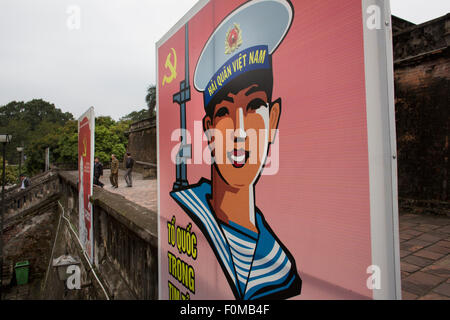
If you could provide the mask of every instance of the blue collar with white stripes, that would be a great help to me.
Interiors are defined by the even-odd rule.
[[[256,227],[259,233],[254,233],[233,223],[228,225],[218,220],[209,204],[207,197],[211,195],[211,183],[203,178],[199,183],[182,190],[169,193],[172,197],[194,221],[206,237],[218,260],[237,299],[251,300],[256,299],[287,298],[300,294],[301,282],[295,266],[295,261],[289,252],[281,243],[268,225],[260,211],[256,208],[255,217]],[[246,241],[246,236],[253,236],[257,242],[255,247],[252,251]],[[230,244],[230,240],[235,242]]]

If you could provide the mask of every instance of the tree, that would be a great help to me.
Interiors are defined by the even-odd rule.
[[[120,121],[126,121],[135,122],[143,120],[149,118],[149,110],[144,108],[145,109],[143,109],[139,111],[134,111],[128,114],[121,118],[120,117]]]
[[[5,105],[0,107],[0,128],[8,125],[9,121],[14,120],[22,120],[28,123],[32,131],[43,121],[47,121],[63,125],[69,120],[73,120],[73,115],[67,112],[63,113],[60,109],[55,107],[55,105],[41,99],[34,99],[26,103],[13,101]]]
[[[26,166],[28,172],[33,173],[41,171],[44,166],[44,154],[45,148],[50,147],[50,162],[56,164],[63,164],[69,167],[77,168],[78,160],[78,124],[76,120],[67,121],[63,127],[59,127],[36,140],[25,150],[28,155]],[[95,123],[95,154],[103,164],[109,163],[111,154],[115,154],[120,161],[126,152],[126,146],[128,142],[125,132],[129,126],[130,121],[122,121],[116,122],[110,117],[101,116],[96,118]]]
[[[55,164],[65,164],[76,167],[77,165],[77,157],[78,151],[77,147],[78,143],[78,132],[77,121],[72,120],[67,122],[64,126],[57,127],[54,131],[49,132],[32,141],[25,149],[25,153],[27,157],[25,164],[26,169],[29,174],[32,175],[41,171],[44,169],[44,153],[46,148],[50,148],[50,162]]]
[[[44,153],[46,148],[50,148],[50,163],[77,168],[78,162],[78,125],[72,114],[60,110],[50,103],[39,99],[35,99],[25,103],[14,101],[0,107],[0,133],[7,133],[13,136],[12,142],[7,146],[7,159],[11,163],[19,163],[19,154],[16,149],[17,146],[25,146],[24,154],[26,158],[24,170],[30,176],[42,171],[44,167]],[[119,160],[125,155],[128,139],[125,133],[129,128],[130,122],[141,120],[149,117],[149,110],[154,110],[156,103],[156,86],[149,86],[146,99],[149,109],[143,109],[139,111],[135,111],[123,117],[117,122],[108,116],[101,116],[96,118],[95,139],[95,154],[104,163],[109,163],[111,154],[114,153]]]
[[[6,161],[5,172],[5,179],[6,185],[16,184],[17,183],[19,178],[18,175],[18,168],[15,166],[9,166],[7,162]],[[3,157],[0,156],[0,180],[3,174]]]
[[[12,135],[12,140],[7,149],[6,159],[11,163],[19,163],[19,154],[16,149],[19,146],[28,146],[35,140],[44,136],[49,132],[55,131],[58,127],[62,126],[68,121],[73,119],[73,115],[67,112],[63,112],[52,103],[39,99],[36,99],[26,102],[21,102],[13,101],[3,106],[0,106],[0,132],[7,133]]]
[[[150,85],[147,90],[146,98],[145,98],[148,108],[150,117],[152,117],[156,115],[156,86],[154,85]]]
[[[99,157],[99,160],[103,163],[109,163],[111,160],[111,154],[115,154],[118,159],[121,160],[126,152],[126,146],[128,142],[125,132],[128,128],[128,122],[121,122],[123,121],[116,122],[109,117],[100,117],[96,119],[95,140],[95,156]]]

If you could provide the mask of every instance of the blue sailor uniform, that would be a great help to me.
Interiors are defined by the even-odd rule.
[[[179,183],[170,194],[196,224],[206,237],[219,262],[236,298],[243,300],[289,298],[301,293],[301,281],[296,268],[295,260],[284,245],[278,239],[265,220],[261,212],[256,207],[255,222],[258,234],[246,229],[232,222],[224,223],[218,220],[207,199],[211,194],[211,182],[203,178],[198,184],[185,187]],[[195,89],[203,94],[204,107],[207,112],[229,84],[238,83],[243,76],[251,72],[272,72],[272,56],[279,46],[290,29],[294,14],[292,4],[286,0],[251,0],[238,7],[217,26],[207,41],[198,59],[193,80]]]
[[[244,300],[288,298],[300,294],[301,288],[301,280],[296,269],[295,261],[288,251],[277,238],[266,222],[261,212],[257,208],[256,215],[256,227],[260,233],[255,233],[232,222],[226,224],[217,219],[210,206],[207,199],[211,193],[211,183],[203,178],[197,185],[178,191],[170,192],[173,198],[196,223],[208,240],[224,272],[236,298]]]

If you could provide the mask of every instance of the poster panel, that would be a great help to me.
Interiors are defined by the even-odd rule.
[[[335,0],[300,1],[276,0],[225,1],[212,0],[200,2],[157,43],[157,82],[159,237],[159,299],[233,299],[246,300],[269,299],[352,299],[399,298],[398,229],[395,220],[396,210],[395,179],[391,151],[393,101],[389,100],[389,68],[393,63],[388,59],[389,29],[383,20],[390,15],[387,1]],[[367,72],[374,62],[379,70],[385,70],[384,78]],[[369,118],[374,109],[385,117],[381,120]],[[367,28],[374,19],[381,24],[379,28]],[[386,180],[376,181],[381,173]],[[373,50],[370,58],[365,51]],[[368,100],[373,94],[378,100]]]
[[[78,119],[78,178],[79,208],[79,237],[84,249],[89,257],[91,264],[93,261],[93,207],[89,200],[93,193],[93,180],[94,154],[95,116],[93,106]]]

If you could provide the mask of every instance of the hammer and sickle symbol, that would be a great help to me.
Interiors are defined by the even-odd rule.
[[[165,66],[166,70],[168,68],[170,71],[170,76],[168,76],[164,75],[163,81],[162,83],[163,87],[166,83],[169,84],[176,78],[177,74],[176,70],[177,66],[177,59],[176,52],[173,47],[172,49],[171,47],[172,53],[169,53],[166,59]],[[171,58],[173,52],[173,62],[172,64]]]

